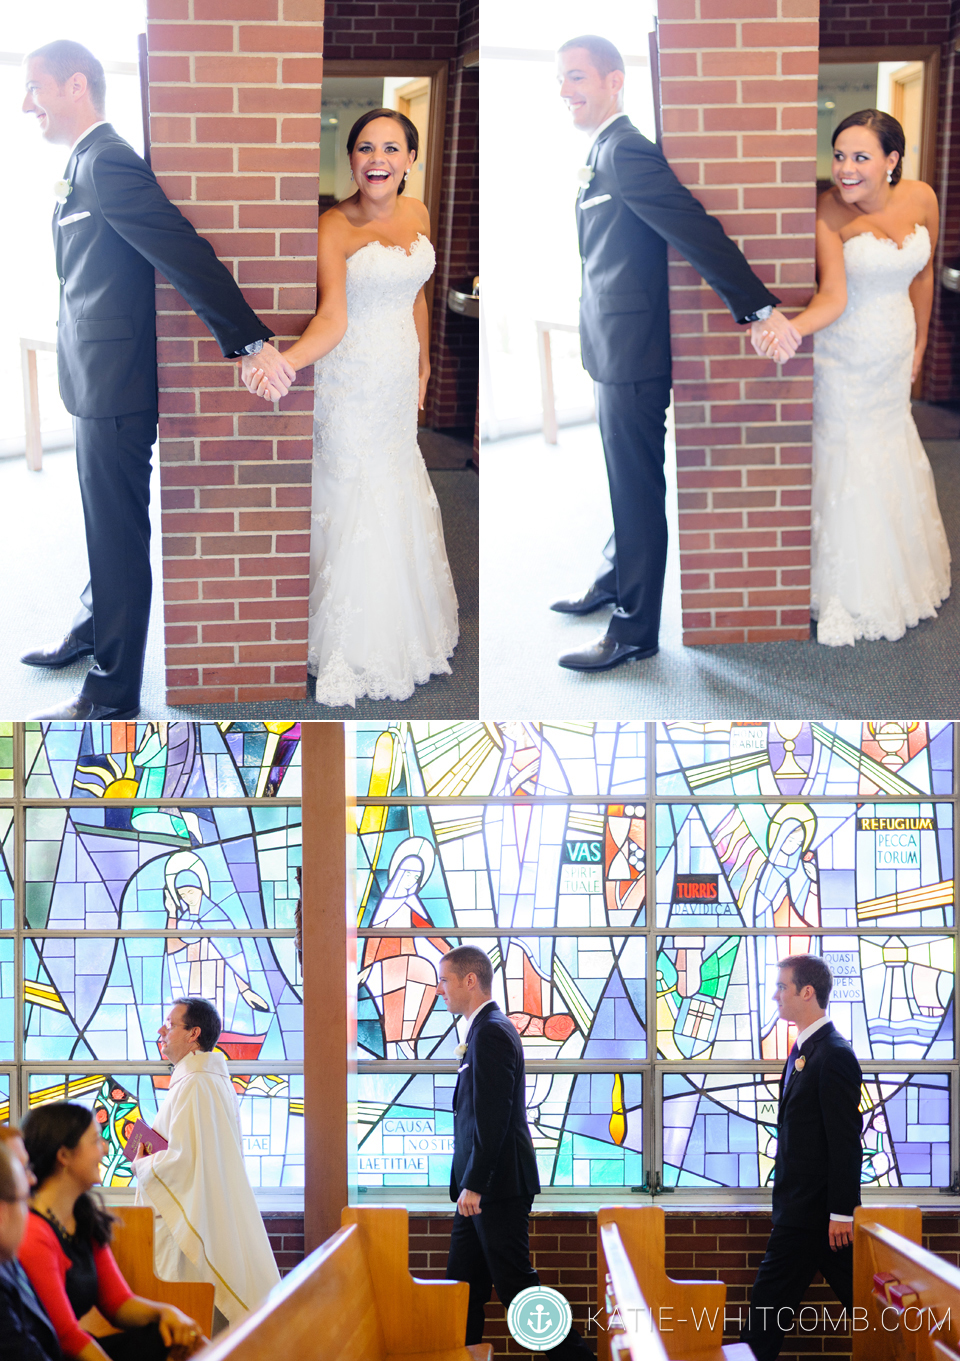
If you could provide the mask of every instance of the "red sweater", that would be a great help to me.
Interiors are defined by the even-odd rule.
[[[92,1337],[80,1327],[68,1298],[65,1285],[66,1275],[72,1264],[62,1247],[53,1226],[38,1215],[30,1212],[25,1233],[19,1251],[19,1259],[27,1274],[56,1331],[60,1346],[67,1357],[77,1356]],[[108,1246],[101,1246],[94,1243],[92,1247],[98,1282],[97,1309],[109,1320],[133,1293],[125,1281]]]

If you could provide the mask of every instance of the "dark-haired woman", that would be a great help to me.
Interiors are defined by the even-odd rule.
[[[418,131],[407,117],[386,108],[365,113],[352,128],[346,143],[356,192],[320,216],[318,246],[319,309],[301,337],[283,355],[296,369],[316,364],[309,658],[319,704],[353,706],[357,698],[405,700],[434,673],[446,672],[458,637],[457,602],[447,558],[438,503],[417,444],[417,410],[422,407],[429,374],[428,316],[423,287],[436,266],[427,211],[420,201],[403,197],[403,187],[418,154]],[[265,377],[254,390],[271,401],[274,393]]]
[[[922,619],[932,617],[950,589],[950,553],[938,507],[932,472],[911,414],[910,388],[923,359],[933,296],[933,257],[939,226],[937,197],[926,183],[901,179],[905,141],[902,126],[889,115],[872,109],[852,114],[841,122],[833,135],[833,187],[820,196],[817,212],[817,262],[819,290],[806,310],[791,320],[802,334],[817,332],[814,353],[814,428],[812,605],[819,642],[834,646],[854,643],[856,639],[897,639]]]
[[[174,1307],[135,1296],[124,1281],[109,1247],[112,1218],[89,1193],[100,1180],[100,1163],[107,1150],[90,1109],[71,1103],[56,1103],[31,1110],[23,1125],[24,1142],[37,1180],[27,1228],[19,1253],[20,1260],[56,1331],[61,1349],[67,1357],[93,1361],[164,1361],[168,1356],[187,1357],[204,1341],[198,1324]],[[121,1332],[97,1339],[85,1331],[78,1321],[94,1306]]]

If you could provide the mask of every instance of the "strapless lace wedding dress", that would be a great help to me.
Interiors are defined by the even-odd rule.
[[[818,621],[818,641],[833,646],[852,644],[857,638],[896,640],[922,619],[932,617],[950,590],[950,553],[938,507],[932,472],[910,411],[910,374],[916,337],[915,316],[907,289],[930,257],[930,239],[926,228],[918,225],[901,246],[865,231],[843,244],[849,301],[841,318],[815,335],[814,360],[812,611]]]
[[[412,312],[417,293],[434,270],[435,258],[430,239],[420,234],[410,251],[373,242],[354,253],[347,261],[347,330],[339,345],[316,364],[309,641],[309,670],[317,677],[316,700],[331,706],[354,705],[357,697],[403,700],[434,673],[451,671],[447,660],[458,640],[457,601],[444,543],[439,506],[417,444],[419,345]]]

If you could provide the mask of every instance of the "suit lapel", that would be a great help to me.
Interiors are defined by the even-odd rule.
[[[818,1044],[836,1029],[832,1022],[828,1022],[806,1040],[798,1052],[798,1058],[802,1056],[805,1062],[809,1060]],[[781,1121],[786,1105],[797,1088],[800,1077],[803,1070],[798,1073],[795,1066],[790,1082],[784,1087],[785,1067],[780,1079],[780,1097],[778,1109],[778,1126]]]

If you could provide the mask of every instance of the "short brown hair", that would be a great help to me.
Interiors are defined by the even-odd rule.
[[[793,979],[798,992],[808,985],[813,986],[819,1006],[825,1009],[828,1003],[833,983],[832,973],[829,967],[820,956],[804,953],[789,956],[779,961],[779,969],[791,968]]]
[[[601,77],[605,77],[615,70],[625,72],[625,65],[621,54],[614,44],[607,39],[596,35],[584,35],[567,41],[557,51],[561,52],[574,48],[581,48],[589,52],[596,70]]]
[[[18,1181],[16,1169],[21,1165],[5,1142],[0,1141],[0,1201],[14,1202],[18,1197]]]
[[[105,109],[106,85],[104,69],[99,60],[83,45],[71,40],[55,40],[27,54],[27,59],[36,58],[41,60],[45,69],[55,80],[61,89],[73,74],[81,74],[86,78],[88,91],[95,110],[102,115]]]
[[[486,953],[477,947],[468,945],[455,948],[444,955],[443,959],[451,968],[461,981],[467,973],[474,973],[484,994],[492,993],[493,971],[491,962]]]
[[[201,1032],[198,1041],[199,1049],[204,1052],[210,1052],[214,1049],[222,1029],[221,1019],[215,1007],[207,999],[200,997],[179,997],[174,1000],[173,1006],[181,1005],[185,1007],[183,1022],[185,1029],[199,1028]]]

